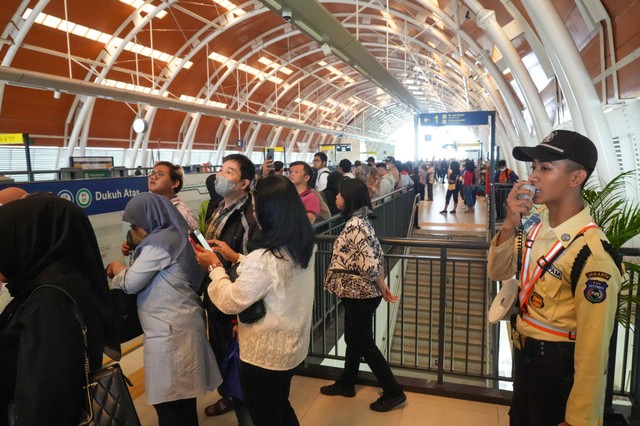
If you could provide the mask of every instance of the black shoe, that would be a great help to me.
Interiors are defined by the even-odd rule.
[[[370,405],[370,409],[374,411],[381,412],[385,412],[389,411],[398,406],[402,404],[406,401],[406,396],[403,392],[395,396],[388,396],[381,392],[381,395],[379,399],[371,404]]]
[[[445,209],[439,212],[441,214],[447,214],[447,210]]]
[[[355,389],[351,389],[347,388],[336,383],[334,384],[321,387],[320,392],[325,395],[332,396],[342,396],[352,398],[350,397],[355,397]]]
[[[218,416],[226,413],[234,409],[234,403],[232,399],[226,397],[222,397],[215,403],[206,407],[205,408],[205,412],[206,416]]]
[[[456,210],[450,210],[449,213],[455,214],[456,212]]]

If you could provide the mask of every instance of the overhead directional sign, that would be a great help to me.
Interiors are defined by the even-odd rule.
[[[487,125],[489,116],[495,113],[492,111],[473,111],[471,112],[454,112],[432,113],[420,114],[420,124],[423,126],[462,126]]]
[[[1,134],[0,135],[0,144],[23,144],[27,136],[26,134],[18,133],[3,133]]]

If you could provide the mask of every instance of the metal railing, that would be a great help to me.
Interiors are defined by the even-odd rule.
[[[328,316],[332,314],[337,306],[334,298],[324,291],[323,284],[330,260],[334,241],[341,231],[345,221],[339,213],[326,220],[315,222],[314,227],[317,236],[317,251],[315,267],[315,281],[316,285],[313,315],[313,324],[318,325]],[[414,192],[407,188],[402,188],[387,196],[374,199],[372,203],[376,217],[371,222],[378,237],[388,235],[393,236],[406,235],[414,197]]]
[[[499,326],[487,323],[486,314],[495,295],[496,285],[486,274],[489,243],[482,241],[432,241],[410,238],[396,238],[378,233],[379,240],[385,248],[385,270],[390,288],[401,297],[396,304],[382,304],[376,315],[375,328],[376,340],[402,384],[409,390],[461,397],[474,400],[507,403],[512,392],[500,389],[500,382],[510,382],[513,378],[499,374],[498,346],[500,337]],[[336,375],[336,370],[325,366],[344,359],[345,344],[342,340],[344,321],[338,299],[323,290],[324,277],[329,262],[333,242],[342,226],[334,223],[327,232],[317,236],[318,246],[316,261],[316,297],[313,334],[307,361],[300,372],[326,378]],[[606,404],[609,418],[616,414],[611,405],[611,395],[628,399],[631,419],[640,420],[640,350],[640,337],[634,331],[640,328],[640,308],[636,305],[628,305],[632,312],[632,325],[629,329],[618,326],[611,347],[618,349],[610,354],[609,398]],[[639,296],[640,276],[632,273],[626,276],[635,285],[626,290],[628,296]],[[408,220],[412,211],[411,202],[405,201],[409,207],[396,219],[392,213],[383,220]],[[624,250],[625,260],[640,261],[640,249]],[[377,225],[379,229],[399,229],[403,227],[386,223]],[[364,373],[362,383],[374,384],[373,377]],[[388,206],[388,212],[395,212],[395,208]]]

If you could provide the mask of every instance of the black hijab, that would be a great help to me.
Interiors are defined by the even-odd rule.
[[[188,240],[189,225],[177,209],[169,200],[162,196],[148,192],[138,194],[128,202],[123,213],[123,221],[143,228],[148,234],[136,248],[134,255],[136,259],[144,246],[150,246],[158,247],[167,251],[172,259],[181,265],[187,272],[191,278],[193,288],[202,280],[203,272],[195,260],[195,256]]]
[[[110,357],[118,357],[119,349],[116,321],[99,248],[94,231],[87,216],[78,206],[64,199],[55,197],[38,197],[29,199],[19,200],[0,207],[0,272],[8,279],[7,288],[14,299],[10,303],[0,315],[0,329],[4,328],[11,316],[27,299],[32,292],[42,285],[50,285],[64,289],[75,299],[85,317],[99,316],[105,331],[105,350]]]

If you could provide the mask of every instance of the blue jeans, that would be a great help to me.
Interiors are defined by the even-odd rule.
[[[463,187],[464,195],[464,202],[467,207],[471,209],[474,208],[476,202],[476,198],[475,191],[472,185],[468,185]]]

